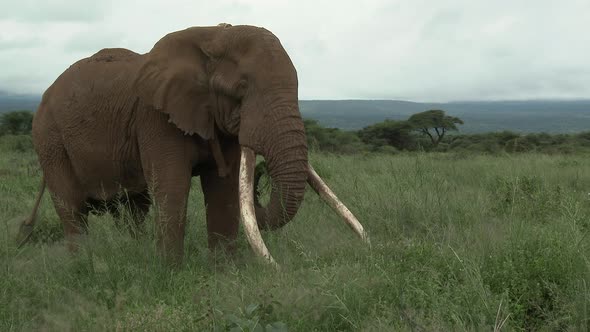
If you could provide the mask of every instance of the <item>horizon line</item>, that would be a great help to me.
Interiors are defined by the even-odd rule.
[[[422,104],[439,104],[462,103],[471,103],[475,102],[479,103],[508,102],[590,102],[590,97],[580,97],[576,98],[564,97],[546,97],[544,98],[517,98],[495,99],[457,99],[445,101],[428,101],[416,99],[381,98],[342,98],[338,99],[334,98],[300,98],[299,101],[317,101],[321,102],[326,101],[332,101],[336,102],[343,101],[379,101],[402,102]],[[41,99],[42,93],[37,94],[31,93],[16,93],[5,90],[0,90],[0,97],[33,98]]]

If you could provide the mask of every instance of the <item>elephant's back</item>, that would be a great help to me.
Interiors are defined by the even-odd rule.
[[[132,61],[141,55],[130,50],[122,48],[106,48],[99,51],[87,59],[88,61],[103,62],[117,62]]]
[[[53,118],[59,123],[71,123],[73,118],[81,118],[86,119],[90,115],[105,115],[126,104],[128,100],[122,100],[132,97],[130,91],[133,80],[141,63],[143,56],[129,50],[120,48],[104,49],[89,57],[79,60],[62,73],[46,91],[43,96],[38,112],[50,112]]]
[[[71,65],[53,84],[57,86],[52,90],[59,90],[59,92],[69,92],[71,96],[74,90],[78,92],[77,96],[84,92],[103,93],[110,93],[117,90],[109,89],[111,86],[118,89],[122,88],[116,84],[125,84],[136,71],[143,56],[127,49],[119,48],[108,48],[102,50],[87,58],[82,59]],[[55,97],[59,96],[58,91],[54,91]]]
[[[73,169],[87,190],[92,190],[101,183],[107,192],[117,191],[116,181],[123,182],[128,180],[124,179],[121,170],[128,166],[137,168],[138,155],[135,142],[135,124],[134,117],[139,112],[137,98],[132,91],[132,81],[143,56],[124,49],[104,49],[89,57],[78,61],[69,67],[45,92],[34,120],[34,142],[37,150],[43,153],[50,150],[45,147],[51,144],[65,150]],[[116,161],[124,161],[131,164],[124,167]],[[91,174],[101,174],[95,177]]]
[[[103,158],[110,157],[113,153],[112,149],[116,147],[115,142],[120,135],[130,139],[133,135],[132,121],[134,112],[137,108],[137,97],[133,94],[131,84],[141,62],[142,56],[129,50],[121,49],[103,49],[90,57],[80,60],[69,67],[45,92],[34,120],[34,129],[37,133],[38,141],[58,133],[69,155],[76,157],[80,160],[84,159],[81,155],[88,151],[92,151]]]

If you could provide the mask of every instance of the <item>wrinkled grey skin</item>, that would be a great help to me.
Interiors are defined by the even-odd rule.
[[[87,214],[92,207],[110,205],[125,191],[125,202],[132,208],[137,222],[141,222],[152,201],[157,204],[158,247],[167,259],[175,263],[182,261],[187,201],[192,176],[200,176],[207,212],[207,225],[210,248],[233,240],[237,237],[239,212],[237,179],[240,146],[248,147],[265,157],[274,186],[269,205],[256,209],[260,227],[270,229],[281,227],[295,215],[302,201],[307,177],[307,150],[303,124],[298,107],[298,84],[296,70],[277,37],[265,29],[249,26],[232,26],[224,24],[216,27],[195,27],[169,34],[156,43],[149,53],[141,55],[125,49],[105,49],[72,65],[45,92],[33,122],[33,140],[44,175],[44,179],[64,228],[70,248],[75,250],[77,236],[85,231]],[[215,157],[216,146],[220,154]]]

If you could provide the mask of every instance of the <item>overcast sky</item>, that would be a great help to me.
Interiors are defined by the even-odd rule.
[[[157,40],[169,32],[192,26],[216,25],[221,22],[262,26],[274,32],[284,45],[298,70],[301,99],[401,99],[419,101],[573,98],[590,98],[590,0],[393,0],[333,1],[311,0],[207,0],[0,0],[0,90],[40,94],[72,63],[105,47],[125,47],[140,53],[146,53]]]

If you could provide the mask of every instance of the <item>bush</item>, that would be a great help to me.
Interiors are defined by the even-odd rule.
[[[5,135],[0,137],[0,150],[4,151],[25,152],[32,151],[33,149],[32,137],[29,135]]]
[[[29,111],[15,111],[6,113],[0,115],[0,135],[22,135],[31,133],[32,127],[33,113]]]
[[[449,147],[445,151],[452,151],[458,149],[495,154],[503,152],[513,153],[532,152],[538,152],[552,154],[561,154],[586,153],[590,151],[590,133],[568,134],[556,134],[538,133],[522,135],[514,132],[505,131],[503,132],[459,135],[454,135],[449,137],[450,141]]]
[[[374,150],[381,146],[387,145],[395,147],[397,149],[411,149],[415,147],[415,139],[411,132],[411,125],[405,121],[385,120],[385,121],[366,127],[359,131],[358,135],[363,142],[371,146]]]
[[[326,128],[321,126],[317,121],[305,119],[304,122],[307,138],[308,147],[312,150],[325,151],[336,153],[356,153],[368,150],[367,146],[361,141],[356,132],[348,131],[344,131],[337,128]]]

